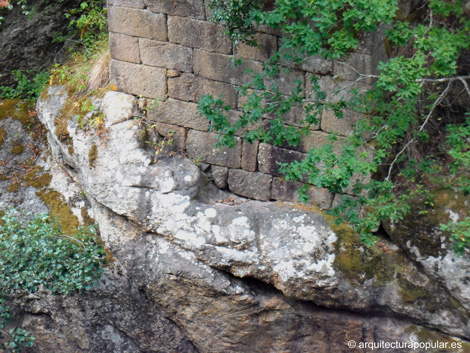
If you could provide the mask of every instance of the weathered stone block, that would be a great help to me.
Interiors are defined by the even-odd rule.
[[[241,167],[246,170],[252,172],[256,171],[257,165],[257,158],[258,152],[259,142],[250,143],[246,141],[243,142],[242,150],[242,154]]]
[[[225,167],[222,167],[213,165],[212,167],[211,165],[211,171],[212,177],[216,186],[221,189],[225,189],[229,186],[227,182],[229,169]]]
[[[205,13],[203,0],[144,0],[146,6],[150,11],[185,17],[190,17],[205,20]]]
[[[138,38],[118,33],[109,33],[109,41],[111,57],[117,60],[141,64],[139,48],[139,43]]]
[[[229,171],[228,184],[230,191],[234,193],[242,196],[264,201],[270,200],[271,196],[272,176],[256,172],[250,172],[243,170],[230,169]]]
[[[216,134],[193,130],[189,130],[186,143],[188,156],[198,161],[232,168],[240,168],[241,158],[241,140],[237,138],[236,145],[232,148],[225,147],[217,148],[213,147],[217,141]]]
[[[283,68],[279,74],[274,77],[274,79],[266,79],[265,83],[268,89],[273,86],[274,81],[276,83],[280,93],[286,95],[290,95],[296,87],[299,82],[302,89],[306,88],[305,87],[305,74],[303,71],[295,70],[288,68]]]
[[[136,95],[152,98],[164,97],[166,91],[166,77],[164,69],[119,61],[115,60],[112,60],[111,65],[111,82],[115,84],[120,91]]]
[[[183,74],[183,75],[169,79],[168,82],[168,93],[170,97],[182,100],[196,102],[204,95],[209,94],[215,97],[221,96],[225,103],[235,108],[237,105],[237,100],[238,92],[232,85],[216,81],[209,80],[204,78],[189,74]]]
[[[336,153],[340,150],[342,142],[344,141],[344,137],[338,137],[336,141],[330,142],[328,138],[329,134],[321,131],[313,131],[308,135],[302,136],[300,144],[297,149],[302,152],[307,152],[313,148],[319,148],[325,144],[333,144],[333,149]]]
[[[355,90],[359,93],[363,93],[367,91],[371,86],[363,83],[357,82],[346,81],[338,79],[334,79],[329,76],[320,77],[318,82],[321,90],[327,93],[327,100],[334,103],[343,100],[349,101],[353,96],[353,90]],[[312,87],[312,74],[307,73],[306,82],[306,91],[307,97],[311,96],[313,92]]]
[[[250,81],[252,75],[246,71],[251,70],[254,72],[261,72],[262,68],[262,64],[254,61],[246,60],[242,64],[235,67],[233,61],[233,57],[221,54],[208,52],[196,49],[194,52],[194,73],[213,80],[220,81],[237,85],[242,85]]]
[[[168,19],[168,37],[170,42],[175,43],[194,48],[202,49],[207,51],[228,54],[232,54],[232,42],[224,33],[224,27],[209,22],[183,17],[170,16]]]
[[[157,107],[149,111],[148,115],[151,120],[158,122],[190,128],[204,131],[208,131],[208,124],[207,119],[199,117],[199,114],[197,108],[197,104],[193,103],[185,102],[169,98],[168,100],[158,103]]]
[[[241,43],[238,44],[235,48],[237,56],[246,59],[260,61],[266,61],[276,52],[278,48],[277,41],[277,37],[267,34],[261,33],[257,33],[253,36],[257,42],[257,46],[251,46]]]
[[[320,75],[327,75],[332,73],[333,69],[333,62],[316,56],[312,56],[305,59],[300,65],[301,70],[302,70]]]
[[[107,3],[108,9],[112,6],[116,6],[130,8],[143,9],[145,5],[144,4],[144,0],[107,0]]]
[[[182,46],[166,42],[163,42],[145,39],[140,39],[139,41],[141,58],[143,63],[146,65],[154,66],[186,72],[192,72],[192,49]]]
[[[298,161],[302,160],[305,156],[304,154],[296,151],[284,149],[267,144],[261,142],[259,146],[258,159],[258,170],[263,173],[272,175],[277,176],[282,176],[282,173],[280,173],[280,167],[277,163],[289,163],[294,161]]]
[[[339,119],[332,110],[324,110],[322,114],[321,125],[321,129],[326,132],[335,132],[343,136],[351,135],[354,131],[354,126],[364,115],[344,108],[343,113],[343,118]]]
[[[279,178],[273,178],[272,191],[272,198],[278,200],[297,202],[300,202],[299,198],[298,191],[305,184],[298,182],[293,181],[289,181]],[[309,199],[309,203],[311,203],[323,209],[329,209],[332,205],[334,197],[334,194],[330,193],[327,189],[317,188],[312,186],[308,188],[307,193]]]
[[[173,141],[172,145],[180,149],[185,149],[186,145],[186,129],[182,127],[174,125],[163,123],[156,123],[155,126],[156,131],[162,136]]]
[[[385,49],[385,46],[381,45],[376,52],[370,55],[361,53],[352,53],[342,62],[335,62],[333,72],[333,74],[343,80],[354,81],[361,78],[361,82],[371,84],[377,79],[369,76],[369,78],[359,76],[362,75],[380,75],[377,67],[380,61],[384,62],[388,60],[388,56]]]
[[[140,37],[164,41],[167,41],[167,29],[165,15],[152,13],[146,10],[134,9],[113,6],[108,9],[108,21],[109,31],[119,33]]]

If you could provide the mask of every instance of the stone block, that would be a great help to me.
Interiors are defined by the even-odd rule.
[[[242,148],[242,153],[241,168],[245,169],[245,170],[253,172],[256,171],[257,165],[257,158],[258,152],[259,142],[250,143],[244,140]]]
[[[262,68],[262,64],[254,61],[246,60],[241,64],[235,67],[232,56],[222,55],[224,54],[212,53],[196,49],[194,52],[194,73],[209,79],[229,83],[236,85],[243,85],[251,80],[251,75],[248,70],[255,72],[261,72]]]
[[[261,33],[257,33],[253,36],[257,42],[257,46],[250,46],[243,43],[239,43],[235,48],[235,52],[237,56],[246,59],[260,61],[265,61],[269,59],[278,49],[277,41],[277,37],[267,34]]]
[[[312,131],[309,135],[305,135],[301,137],[301,141],[298,147],[299,152],[307,152],[313,148],[319,148],[325,144],[333,143],[333,149],[336,153],[340,150],[342,142],[344,141],[344,137],[338,137],[336,141],[330,142],[328,138],[329,134],[321,131]]]
[[[246,126],[239,129],[235,134],[237,136],[245,136],[248,131],[252,131],[257,129],[261,127],[265,124],[266,119],[262,119],[257,122],[253,124],[250,124]],[[235,125],[239,120],[242,114],[243,113],[237,110],[229,110],[226,114],[228,122],[232,125]]]
[[[322,111],[321,129],[326,132],[335,132],[343,136],[351,135],[354,131],[355,124],[362,118],[364,118],[364,115],[347,109],[343,109],[343,118],[337,118],[333,110],[327,110]]]
[[[358,82],[347,81],[339,79],[335,79],[329,76],[321,76],[318,82],[321,90],[325,92],[327,96],[326,100],[333,103],[339,102],[341,100],[349,101],[353,96],[353,91],[356,90],[359,94],[365,92],[370,89],[371,86],[367,84]],[[307,73],[306,82],[306,91],[307,97],[311,97],[313,95],[312,82],[312,74]]]
[[[111,6],[108,10],[108,23],[109,31],[119,33],[125,34],[137,37],[141,37],[158,40],[165,41],[167,40],[167,29],[165,15],[153,13],[146,10],[135,9]]]
[[[260,143],[259,147],[258,156],[258,171],[275,176],[283,176],[280,171],[280,167],[277,163],[289,163],[295,161],[299,161],[305,158],[305,154],[295,151],[277,147],[264,143]]]
[[[110,53],[112,58],[117,60],[135,63],[141,63],[140,57],[139,46],[139,42],[138,38],[118,33],[110,33],[109,36]]]
[[[168,139],[172,139],[173,141],[172,145],[176,147],[181,150],[185,149],[186,145],[186,129],[182,127],[174,125],[163,123],[156,123],[155,126],[156,131],[162,136]]]
[[[112,60],[111,65],[111,82],[115,84],[120,91],[140,96],[152,98],[164,97],[166,93],[166,75],[164,69],[119,61],[115,60]]]
[[[222,167],[213,165],[212,167],[211,165],[211,172],[213,180],[216,186],[221,189],[225,189],[229,186],[227,182],[229,169],[225,167]]]
[[[298,192],[298,190],[306,184],[294,181],[289,181],[279,178],[273,178],[272,191],[272,198],[278,200],[296,202],[300,202]],[[327,209],[331,208],[334,198],[334,194],[330,193],[327,189],[310,186],[308,187],[307,194],[309,199],[309,203],[313,204],[323,209]]]
[[[384,46],[381,46],[374,54],[352,53],[343,61],[339,61],[335,62],[333,70],[334,75],[343,80],[354,81],[360,79],[361,83],[371,84],[377,80],[372,77],[361,77],[361,75],[379,75],[380,73],[377,68],[380,61],[384,62],[388,60],[388,57]]]
[[[154,121],[189,128],[195,129],[203,131],[208,131],[208,123],[207,119],[200,117],[197,109],[197,105],[198,104],[171,99],[158,103],[156,107],[148,112],[149,118]]]
[[[166,42],[157,41],[145,39],[140,39],[139,42],[141,59],[144,65],[154,66],[181,71],[186,72],[192,72],[192,49],[182,46]]]
[[[300,82],[301,88],[304,89],[305,87],[305,74],[303,71],[290,69],[291,68],[283,68],[280,73],[275,76],[274,79],[266,78],[265,83],[267,88],[273,87],[273,83],[275,82],[278,88],[280,93],[286,95],[290,95],[295,88],[297,87],[297,83]]]
[[[145,5],[147,9],[153,12],[157,12],[172,15],[186,17],[190,17],[205,20],[205,13],[204,4],[203,0],[144,0]]]
[[[187,152],[188,156],[197,161],[233,168],[240,168],[241,158],[241,142],[238,138],[235,145],[233,148],[224,147],[216,148],[214,146],[217,141],[216,134],[212,133],[190,130],[188,133],[186,144]]]
[[[327,75],[332,73],[333,69],[333,62],[329,60],[324,59],[320,57],[314,56],[313,56],[306,58],[300,65],[300,69],[309,72],[314,73],[320,75]]]
[[[107,0],[107,3],[108,9],[112,6],[124,7],[129,8],[142,9],[145,7],[144,2],[144,0]]]
[[[271,199],[272,176],[257,172],[250,172],[243,170],[229,169],[228,185],[231,192],[246,197],[264,201]]]
[[[170,16],[168,19],[168,37],[170,42],[180,44],[189,47],[205,50],[211,52],[216,52],[224,54],[232,54],[232,43],[229,37],[224,34],[224,27],[208,22],[185,17]]]
[[[221,96],[225,103],[234,108],[237,106],[237,100],[238,92],[232,85],[216,81],[206,79],[190,74],[184,74],[177,77],[168,79],[168,96],[181,100],[196,102],[204,95],[209,94],[215,97]]]
[[[272,193],[271,194],[273,199],[278,200],[296,202],[300,202],[299,195],[299,189],[305,185],[305,184],[290,180],[286,180],[279,178],[274,178],[273,181]],[[334,194],[330,193],[327,189],[321,188],[317,188],[313,186],[309,186],[307,190],[308,202],[323,209],[329,209],[333,203]]]

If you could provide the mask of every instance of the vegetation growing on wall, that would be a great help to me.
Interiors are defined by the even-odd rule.
[[[334,111],[337,118],[342,118],[342,109],[347,108],[364,114],[365,118],[357,123],[354,133],[347,137],[339,151],[334,150],[332,143],[310,150],[304,160],[282,166],[287,180],[307,180],[311,184],[341,194],[352,189],[354,195],[345,195],[340,203],[330,211],[340,221],[349,222],[359,233],[363,241],[370,244],[376,239],[372,234],[384,220],[399,221],[411,210],[408,200],[416,194],[429,194],[429,187],[453,188],[457,192],[470,194],[470,113],[464,109],[470,98],[470,72],[463,59],[470,48],[470,17],[463,0],[422,0],[406,19],[396,0],[343,0],[333,1],[323,0],[271,1],[268,8],[258,1],[230,1],[212,0],[210,4],[214,20],[225,25],[232,40],[255,44],[254,27],[261,25],[280,30],[283,34],[279,51],[273,54],[260,74],[253,74],[251,82],[241,88],[241,95],[248,96],[240,120],[230,125],[226,112],[230,109],[220,97],[204,96],[199,103],[200,112],[211,122],[211,128],[219,134],[221,145],[234,145],[236,132],[259,121],[266,115],[274,116],[269,125],[248,131],[242,137],[249,142],[258,140],[279,146],[283,144],[298,145],[303,134],[308,134],[310,126],[317,123],[322,112],[326,109]],[[290,97],[282,96],[276,84],[276,77],[282,76],[294,64],[298,64],[312,56],[333,60],[347,70],[355,71],[357,78],[350,86],[363,82],[373,82],[372,88],[364,93],[354,91],[351,99],[331,100],[321,88],[315,74],[311,80],[313,93],[305,92],[300,81]],[[392,55],[389,61],[378,65],[379,75],[363,74],[341,60],[358,47],[363,33],[377,31],[379,27],[383,30]],[[455,225],[446,225],[441,228],[451,232],[457,250],[460,254],[470,241],[467,219]],[[295,104],[304,104],[306,115],[303,128],[285,127],[284,121],[287,114]],[[301,198],[306,201],[306,189],[301,189]],[[369,181],[365,181],[368,174],[374,177]],[[332,133],[331,143],[337,139]]]

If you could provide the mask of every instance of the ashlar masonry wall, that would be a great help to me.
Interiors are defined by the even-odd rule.
[[[203,0],[108,0],[108,10],[110,37],[111,65],[111,80],[119,90],[139,97],[159,99],[157,107],[149,112],[148,118],[154,121],[159,133],[165,136],[172,132],[175,144],[191,158],[198,161],[211,176],[218,187],[227,188],[238,195],[261,200],[278,200],[297,201],[297,191],[302,184],[284,180],[276,162],[286,162],[301,159],[310,148],[321,145],[327,141],[328,134],[334,131],[340,135],[336,145],[339,146],[343,137],[351,133],[354,124],[361,116],[357,113],[345,110],[343,119],[337,119],[332,112],[324,111],[319,124],[313,127],[310,135],[304,137],[300,145],[295,148],[281,148],[262,143],[250,144],[239,138],[234,148],[214,149],[215,135],[210,133],[207,120],[198,116],[197,102],[205,94],[216,96],[222,95],[225,102],[234,108],[229,112],[230,119],[238,119],[244,98],[239,95],[238,88],[250,79],[247,70],[259,72],[263,63],[280,46],[280,37],[274,32],[260,30],[256,35],[258,46],[235,45],[224,35],[221,27],[209,21],[209,12]],[[313,74],[320,76],[320,86],[328,93],[331,100],[349,94],[352,89],[367,89],[370,82],[357,81],[357,72],[372,74],[379,61],[387,58],[383,40],[378,33],[363,39],[360,48],[349,56],[344,65],[317,58],[311,58],[277,80],[282,93],[289,95],[297,79],[302,82],[307,93],[311,90],[310,79]],[[326,190],[309,187],[310,200],[322,208],[330,208],[334,201],[334,196]],[[287,124],[298,126],[304,112],[301,106],[292,111],[286,120]],[[234,67],[233,58],[244,58],[243,65]],[[342,89],[339,95],[334,94],[338,89]]]

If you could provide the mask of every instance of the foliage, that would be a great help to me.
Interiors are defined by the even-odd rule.
[[[44,71],[40,72],[33,76],[32,70],[28,70],[24,73],[19,70],[13,70],[12,74],[16,83],[16,87],[4,86],[0,86],[0,99],[9,99],[22,98],[28,100],[35,100],[39,96],[48,80],[49,80],[49,74]]]
[[[33,293],[39,290],[49,290],[55,293],[66,295],[74,291],[81,291],[89,289],[94,285],[103,272],[101,266],[104,262],[105,253],[97,238],[95,229],[91,227],[77,229],[76,233],[72,235],[64,234],[55,221],[51,220],[47,214],[39,215],[27,223],[24,218],[17,218],[18,212],[11,210],[2,217],[3,222],[0,229],[0,329],[5,327],[13,317],[8,308],[5,299],[16,294],[23,292]],[[26,331],[19,328],[13,328],[8,332],[9,341],[0,347],[8,352],[17,352],[23,346],[31,346],[34,340]]]
[[[65,17],[69,20],[68,29],[66,34],[59,34],[54,38],[53,42],[67,42],[75,44],[68,46],[74,57],[78,57],[76,61],[89,61],[95,58],[102,51],[103,43],[107,41],[108,36],[107,27],[107,10],[105,6],[105,0],[87,0],[85,1],[77,1],[77,7],[71,9],[65,12]],[[4,86],[0,86],[0,99],[13,98],[19,98],[31,100],[36,100],[50,77],[46,71],[35,73],[30,70],[23,72],[17,70],[12,72],[13,77],[17,83],[16,87]],[[53,72],[54,76],[65,80],[66,76],[75,81],[73,85],[81,85],[80,90],[85,90],[87,78],[86,72],[79,72],[76,76],[67,65],[62,66],[56,63]],[[28,5],[27,0],[21,0],[15,3],[11,3],[9,7],[11,9],[15,6],[21,6],[23,14],[28,15],[31,10]],[[65,0],[59,0],[60,4]]]
[[[348,193],[339,205],[330,211],[339,220],[352,224],[367,244],[374,241],[373,231],[385,220],[399,221],[410,210],[408,199],[425,190],[438,171],[447,176],[440,181],[444,187],[457,187],[469,193],[468,164],[468,123],[445,114],[445,107],[452,106],[453,98],[451,92],[463,92],[470,97],[468,82],[470,75],[460,71],[459,58],[470,46],[470,18],[464,13],[462,0],[422,0],[416,11],[419,21],[404,19],[397,0],[318,0],[274,1],[270,10],[244,0],[224,2],[212,0],[210,4],[215,10],[213,19],[224,24],[231,38],[251,44],[255,26],[262,25],[282,31],[281,48],[264,64],[262,73],[253,73],[251,82],[240,88],[240,95],[247,96],[240,120],[233,124],[228,123],[227,112],[230,108],[218,97],[204,96],[199,103],[199,110],[211,123],[211,129],[219,134],[219,144],[233,146],[236,133],[245,128],[243,138],[248,141],[258,140],[276,145],[298,146],[303,135],[309,133],[310,127],[318,122],[323,110],[332,110],[340,120],[344,107],[362,114],[366,117],[357,123],[354,133],[346,138],[339,148],[333,148],[336,137],[333,133],[329,143],[320,148],[310,150],[304,160],[281,166],[287,180],[305,180],[318,187],[326,188],[335,193]],[[357,77],[349,86],[372,80],[372,88],[366,92],[353,91],[351,100],[343,98],[346,88],[339,86],[334,100],[322,90],[319,77],[313,75],[311,79],[312,92],[304,90],[300,82],[289,97],[282,95],[276,81],[288,71],[311,56],[335,61],[335,65],[354,72]],[[379,76],[359,72],[341,60],[360,45],[361,35],[386,25],[385,38],[393,47],[393,54],[389,61],[378,65]],[[295,106],[304,106],[306,115],[303,128],[285,127],[286,115]],[[442,158],[450,160],[449,167],[443,170],[438,163]],[[269,125],[260,124],[261,120],[269,116]],[[443,150],[436,142],[446,140]],[[441,132],[446,125],[448,133],[447,138]],[[306,200],[305,187],[300,197]]]

